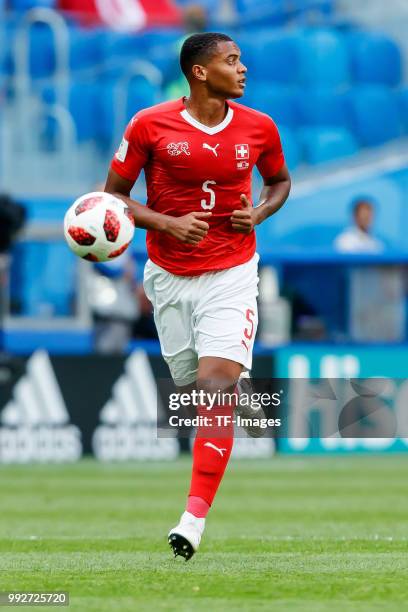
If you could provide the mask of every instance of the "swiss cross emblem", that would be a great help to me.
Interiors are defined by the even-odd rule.
[[[245,159],[249,159],[249,145],[247,144],[237,144],[235,145],[236,155],[236,159],[242,160]]]

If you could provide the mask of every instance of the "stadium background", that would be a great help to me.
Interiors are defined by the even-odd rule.
[[[176,60],[184,35],[198,29],[218,29],[229,33],[238,41],[249,73],[244,103],[269,113],[278,124],[293,182],[293,193],[284,209],[257,229],[258,249],[261,255],[260,326],[255,351],[255,376],[345,377],[368,376],[404,377],[407,346],[405,267],[408,259],[407,223],[408,133],[407,43],[403,33],[408,11],[396,1],[386,15],[380,2],[370,2],[370,11],[346,1],[253,2],[249,0],[191,3],[140,3],[139,22],[133,22],[128,3],[119,17],[110,10],[110,4],[16,0],[2,4],[1,82],[2,86],[0,175],[2,191],[23,207],[26,221],[9,249],[5,238],[2,258],[2,440],[0,462],[38,460],[42,452],[28,449],[31,428],[55,433],[57,427],[77,426],[86,452],[90,452],[89,429],[102,420],[105,427],[136,431],[142,422],[154,423],[156,413],[145,406],[154,403],[154,381],[146,392],[143,376],[166,376],[141,280],[145,251],[145,231],[137,230],[131,254],[114,264],[94,267],[75,258],[63,242],[61,221],[66,208],[76,197],[101,185],[127,120],[139,109],[187,92]],[[375,202],[374,234],[385,244],[380,254],[338,253],[332,245],[335,238],[350,222],[352,200],[360,196]],[[137,435],[126,455],[119,433],[117,459],[147,456]],[[273,443],[246,441],[241,453],[257,456],[273,452]],[[308,445],[279,444],[281,452],[326,450],[314,440]],[[133,197],[146,201],[143,176],[134,187]],[[109,381],[95,399],[94,378]],[[6,204],[2,207],[5,223],[17,223]],[[363,438],[355,442],[354,451],[372,448]],[[402,440],[382,445],[390,449],[406,448]],[[44,399],[49,394],[41,379],[55,390],[53,401]],[[260,176],[254,175],[254,200],[260,189]],[[340,439],[335,450],[351,447]],[[125,24],[133,23],[133,31],[126,31]],[[130,358],[135,350],[140,362]],[[67,440],[69,458],[73,448]]]

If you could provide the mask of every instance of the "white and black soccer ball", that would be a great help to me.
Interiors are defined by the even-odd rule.
[[[75,201],[65,214],[64,223],[64,234],[69,247],[75,254],[84,259],[95,262],[109,261],[119,256],[126,250],[133,238],[135,226],[133,215],[125,202],[108,193],[102,192],[92,192],[82,196]]]

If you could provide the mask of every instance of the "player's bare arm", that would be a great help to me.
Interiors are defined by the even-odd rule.
[[[287,199],[290,192],[291,184],[291,179],[286,164],[284,165],[277,174],[269,178],[264,179],[264,186],[262,190],[258,206],[254,208],[244,193],[240,195],[241,204],[241,209],[234,210],[231,217],[231,221],[234,231],[242,233],[250,233],[256,226],[275,213],[281,208]]]
[[[179,217],[175,217],[156,212],[134,200],[130,198],[130,193],[135,183],[122,177],[112,169],[110,169],[105,187],[105,191],[114,195],[124,200],[132,212],[134,217],[136,226],[145,229],[165,232],[183,242],[195,246],[199,244],[206,236],[210,227],[206,221],[213,214],[210,212],[193,212]]]

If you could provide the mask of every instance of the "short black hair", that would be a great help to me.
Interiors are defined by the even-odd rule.
[[[373,198],[369,196],[365,196],[363,195],[355,198],[353,200],[351,204],[351,208],[353,216],[357,214],[359,209],[363,206],[368,206],[373,209],[374,209],[374,205]]]
[[[180,63],[181,69],[188,80],[191,75],[191,69],[194,64],[210,60],[219,42],[234,42],[228,35],[220,33],[207,32],[194,34],[187,38],[183,43],[180,54]]]

